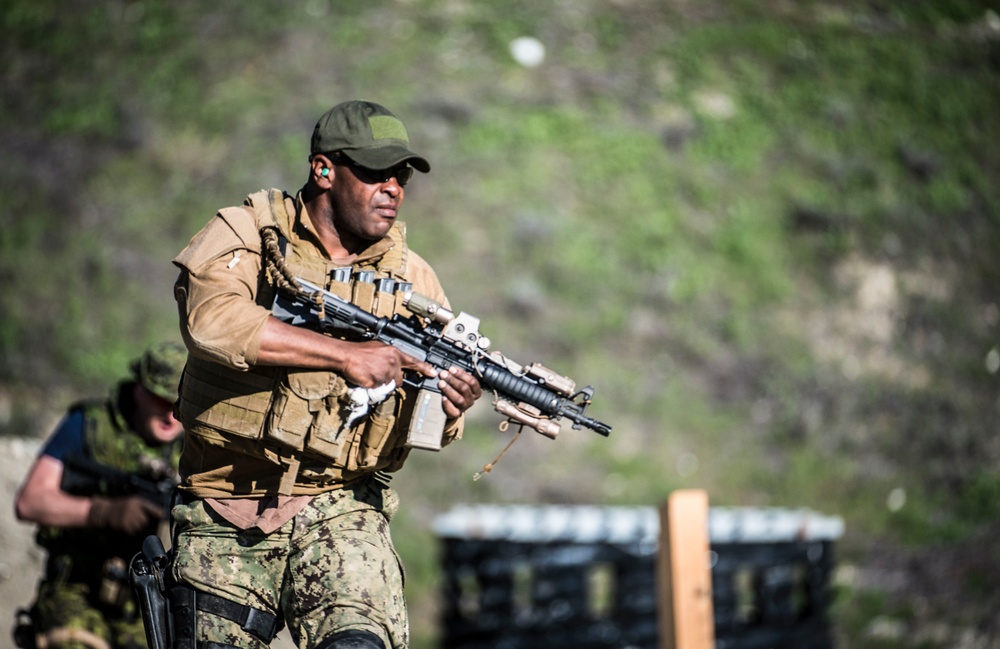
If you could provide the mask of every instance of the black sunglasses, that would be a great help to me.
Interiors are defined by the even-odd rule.
[[[388,182],[391,178],[395,177],[399,186],[404,187],[412,177],[414,171],[413,167],[405,166],[382,169],[372,169],[358,164],[346,156],[338,155],[330,159],[335,163],[349,167],[354,175],[365,184],[379,184]]]

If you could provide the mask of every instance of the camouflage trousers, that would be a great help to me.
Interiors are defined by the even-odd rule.
[[[174,557],[171,570],[174,579],[225,599],[276,614],[286,622],[291,635],[300,648],[310,648],[341,630],[366,630],[380,637],[387,648],[402,649],[408,646],[408,622],[403,593],[403,570],[390,538],[389,523],[399,504],[396,492],[373,479],[352,487],[318,495],[290,521],[268,535],[255,528],[240,530],[223,519],[200,500],[174,506],[172,513],[174,524]],[[197,640],[228,644],[247,649],[265,649],[267,645],[229,620],[199,610],[196,625]]]
[[[144,649],[146,644],[142,621],[138,615],[133,601],[128,601],[123,609],[111,611],[96,601],[90,587],[84,584],[63,582],[58,580],[46,580],[40,584],[36,601],[31,611],[32,623],[35,630],[38,646],[45,646],[51,649]],[[128,583],[122,583],[120,588],[129,589]]]

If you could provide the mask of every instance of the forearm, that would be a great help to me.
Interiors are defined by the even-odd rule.
[[[325,370],[339,372],[345,370],[347,357],[352,343],[329,337],[308,329],[294,326],[283,322],[274,317],[269,317],[262,327],[255,364],[265,366],[278,366]]]
[[[394,381],[398,387],[403,381],[403,370],[413,370],[429,376],[437,375],[434,368],[425,362],[419,361],[400,352],[395,348],[377,341],[349,342],[321,334],[308,329],[292,326],[270,316],[262,328],[258,353],[254,364],[329,371],[339,374],[350,384],[367,388],[374,388]]]
[[[15,510],[18,519],[25,522],[62,527],[82,527],[86,525],[91,505],[91,498],[67,494],[58,487],[62,472],[62,462],[54,458],[44,455],[39,458],[19,492],[15,502]]]
[[[45,526],[66,527],[86,527],[92,502],[90,497],[73,496],[60,492],[42,500],[25,503],[26,507],[22,508],[22,501],[18,502],[18,518],[23,521],[30,522]]]

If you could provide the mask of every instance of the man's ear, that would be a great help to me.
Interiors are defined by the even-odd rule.
[[[328,187],[330,179],[331,181],[334,173],[332,163],[329,158],[321,154],[315,154],[310,162],[311,168],[311,175],[313,182],[323,187]]]

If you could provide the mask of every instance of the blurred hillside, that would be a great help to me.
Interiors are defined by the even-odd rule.
[[[427,521],[456,502],[656,504],[677,487],[705,487],[714,504],[806,507],[846,518],[835,621],[841,648],[984,647],[1000,642],[1000,551],[1000,334],[1000,12],[997,0],[910,1],[528,0],[261,0],[251,3],[138,0],[9,0],[2,12],[0,142],[0,435],[43,437],[72,398],[102,392],[149,340],[177,337],[170,260],[215,211],[264,186],[296,190],[304,182],[309,132],[317,117],[336,101],[360,97],[384,103],[405,120],[414,147],[431,160],[433,172],[410,183],[404,211],[413,247],[434,263],[455,307],[479,315],[496,348],[522,363],[536,360],[597,388],[593,415],[615,426],[610,439],[566,429],[556,442],[525,435],[485,479],[470,479],[508,441],[488,404],[476,407],[465,441],[439,455],[420,455],[396,478],[405,500],[394,534],[407,567],[415,649],[434,647],[436,558]]]

